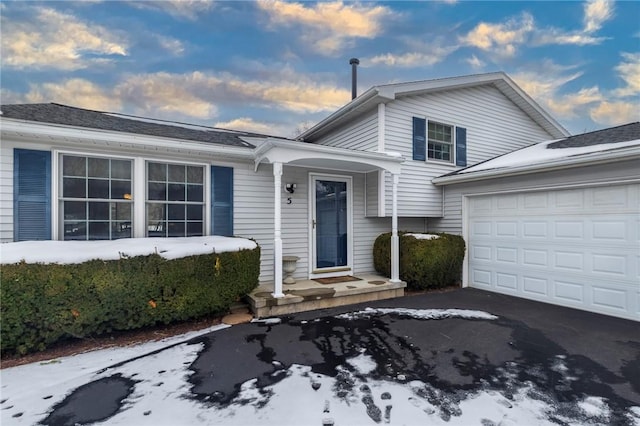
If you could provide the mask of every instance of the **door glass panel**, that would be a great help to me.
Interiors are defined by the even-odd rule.
[[[316,198],[316,267],[321,268],[341,267],[347,265],[347,182],[316,180],[315,184]]]

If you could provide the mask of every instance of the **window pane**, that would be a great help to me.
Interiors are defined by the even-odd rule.
[[[185,230],[185,223],[183,222],[169,222],[168,225],[168,236],[171,237],[182,237],[186,235]]]
[[[69,156],[65,155],[63,158],[63,176],[75,176],[86,177],[86,158],[84,157]]]
[[[129,221],[127,222],[112,222],[112,231],[111,229],[112,238],[116,239],[117,238],[131,238],[131,222]]]
[[[131,199],[131,181],[111,180],[111,199]],[[128,194],[128,198],[124,196]]]
[[[187,220],[189,220],[202,221],[203,217],[203,206],[201,205],[187,205]]]
[[[185,190],[186,184],[168,184],[168,201],[185,201]]]
[[[203,200],[203,186],[201,185],[187,185],[187,201],[198,202],[202,202]]]
[[[109,178],[109,160],[100,158],[88,158],[88,177],[94,177]]]
[[[126,179],[131,180],[131,161],[127,160],[111,160],[111,177],[115,179]]]
[[[83,178],[63,178],[63,197],[68,198],[86,198],[86,180]]]
[[[166,164],[152,163],[148,163],[148,179],[151,181],[159,181],[163,182],[166,181]]]
[[[168,218],[170,221],[173,220],[184,220],[185,218],[185,205],[181,204],[169,204],[168,207]]]
[[[168,181],[171,182],[185,182],[185,166],[181,165],[170,165],[168,166],[169,170],[169,174]]]
[[[203,223],[201,222],[188,222],[187,225],[187,236],[202,236],[203,234]]]
[[[89,222],[89,236],[88,236],[90,240],[105,240],[110,239],[109,226],[109,221],[105,222]]]
[[[65,220],[86,220],[86,202],[66,201],[63,204],[63,214]]]
[[[89,202],[89,220],[109,220],[109,204],[111,203],[105,202]]]
[[[162,200],[162,201],[166,200],[166,184],[162,183],[153,183],[149,182],[148,185],[148,199],[151,200]]]
[[[204,179],[203,178],[203,173],[204,169],[202,167],[196,166],[188,166],[187,169],[187,182],[192,183],[203,183]]]
[[[66,222],[65,220],[64,227],[64,240],[87,240],[86,233],[86,222]]]
[[[88,198],[96,198],[109,199],[109,181],[101,179],[88,179]]]
[[[131,222],[132,216],[132,203],[111,203],[113,211],[112,218],[119,221],[127,221]]]

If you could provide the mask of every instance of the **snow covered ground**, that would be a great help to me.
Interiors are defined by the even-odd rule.
[[[219,326],[199,332],[125,348],[102,350],[49,361],[0,370],[1,385],[0,418],[2,425],[73,424],[78,419],[92,418],[101,424],[116,425],[184,425],[207,424],[234,425],[366,425],[381,424],[404,425],[538,425],[563,423],[568,425],[605,424],[611,420],[611,408],[606,398],[590,395],[559,408],[557,402],[535,383],[519,380],[516,363],[510,362],[501,367],[500,386],[495,386],[496,377],[486,377],[487,383],[464,392],[448,392],[430,381],[410,379],[408,371],[396,371],[390,377],[382,378],[374,373],[382,368],[380,358],[372,355],[378,348],[363,346],[338,363],[333,374],[315,372],[311,366],[296,362],[286,365],[273,359],[272,383],[262,386],[257,377],[240,383],[237,394],[225,404],[194,396],[191,377],[194,373],[192,366],[205,349],[205,341],[192,338],[213,332],[210,342],[216,342],[227,326]],[[497,317],[486,312],[459,309],[427,310],[384,308],[359,311],[332,317],[337,324],[392,315],[395,321],[496,321]],[[90,407],[98,395],[106,399],[119,388],[123,396],[101,412],[83,412],[77,407]],[[552,370],[563,374],[568,382],[575,379],[564,355],[554,357]],[[629,407],[623,419],[630,425],[640,425],[640,407]],[[241,326],[255,333],[255,327],[286,327],[276,320]],[[301,321],[300,327],[312,325],[313,321]]]

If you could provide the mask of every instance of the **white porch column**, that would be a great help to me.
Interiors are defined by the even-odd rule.
[[[281,219],[281,202],[282,180],[283,166],[281,162],[273,162],[274,188],[274,291],[272,294],[274,298],[279,298],[284,297],[282,290],[282,258]]]
[[[392,189],[392,225],[391,248],[391,279],[390,281],[395,283],[400,282],[399,275],[399,244],[398,227],[397,204],[397,195],[399,179],[399,174],[393,174],[392,177],[393,182]]]

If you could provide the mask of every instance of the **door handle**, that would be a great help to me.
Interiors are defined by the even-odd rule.
[[[312,229],[315,229],[316,225],[316,220],[312,220]]]

